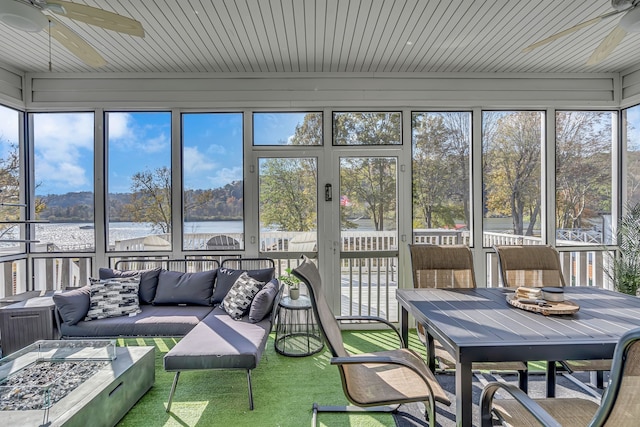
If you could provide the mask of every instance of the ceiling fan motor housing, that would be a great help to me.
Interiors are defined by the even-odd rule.
[[[18,30],[30,32],[39,32],[48,26],[48,20],[44,14],[42,14],[40,10],[26,4],[14,1],[6,1],[2,6],[0,13],[0,21]]]
[[[640,7],[635,7],[635,8],[626,13],[620,20],[619,25],[621,27],[628,32],[640,32]]]

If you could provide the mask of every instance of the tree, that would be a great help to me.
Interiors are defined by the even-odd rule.
[[[350,200],[352,212],[358,206],[361,210],[360,214],[371,219],[376,230],[385,230],[385,223],[396,225],[396,158],[384,157],[370,157],[364,156],[343,158],[341,162],[340,186],[341,194]],[[334,116],[334,140],[336,145],[398,145],[401,141],[401,126],[399,113],[341,113]],[[341,214],[342,228],[350,228],[351,224]]]
[[[457,219],[462,219],[466,225],[470,223],[469,202],[469,163],[470,141],[470,116],[466,113],[422,113],[413,115],[413,195],[415,226],[428,228],[441,227],[454,227]]]
[[[132,194],[130,200],[125,209],[129,214],[131,219],[136,222],[147,222],[152,225],[152,229],[164,233],[171,233],[171,172],[168,167],[164,166],[151,171],[138,172],[132,176],[131,187]]]
[[[261,226],[273,228],[284,231],[308,231],[315,230],[317,222],[316,199],[317,178],[316,173],[315,159],[303,159],[272,158],[262,160],[260,166],[260,216]]]
[[[598,216],[600,212],[610,211],[611,189],[611,112],[581,112],[559,112],[556,117],[556,228],[582,228],[588,225],[584,222]]]
[[[18,144],[6,142],[7,149],[5,156],[0,158],[0,213],[2,221],[11,221],[21,219],[21,211],[19,207],[13,206],[5,206],[5,204],[20,204],[20,194],[19,175],[20,169]],[[0,238],[12,233],[16,226],[8,224],[2,224],[0,227]],[[5,145],[1,140],[0,145]]]
[[[486,208],[494,214],[511,216],[514,235],[532,235],[540,213],[541,199],[540,183],[542,115],[538,112],[488,112],[483,115],[483,160],[485,175]],[[525,218],[529,223],[527,229],[524,228]]]

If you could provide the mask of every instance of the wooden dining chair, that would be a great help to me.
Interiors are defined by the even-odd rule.
[[[501,281],[505,287],[516,288],[521,286],[530,287],[564,287],[565,283],[558,251],[550,245],[500,245],[493,247],[498,257],[499,271]],[[603,360],[572,360],[560,361],[561,365],[571,374],[577,371],[592,372],[595,377],[592,381],[598,389],[603,389],[603,372],[611,369],[611,359]],[[579,380],[573,380],[579,385]]]
[[[472,254],[470,248],[464,245],[449,245],[409,244],[411,267],[414,288],[475,288],[476,285]],[[505,362],[477,362],[472,364],[472,369],[477,370],[500,371],[517,371],[519,376],[519,387],[526,392],[528,379],[528,368],[527,363],[519,361],[509,361]],[[440,369],[455,369],[455,358],[436,340],[430,343],[425,333],[423,325],[417,324],[417,332],[420,339],[427,348],[427,353],[433,345],[433,354]]]
[[[323,406],[313,403],[312,426],[316,425],[318,412],[342,412],[365,411],[392,412],[397,410],[400,404],[412,402],[425,402],[425,416],[431,426],[436,427],[436,414],[435,407],[436,401],[450,406],[451,402],[433,374],[418,353],[404,347],[400,332],[388,320],[371,316],[334,316],[323,294],[319,271],[311,260],[303,256],[303,262],[291,272],[306,284],[320,331],[327,346],[331,353],[330,363],[337,366],[340,372],[343,390],[346,397],[354,406]],[[350,354],[344,347],[339,321],[354,320],[380,323],[390,328],[397,334],[401,348],[362,354]]]
[[[533,426],[566,427],[580,426],[599,427],[606,426],[619,427],[636,426],[640,424],[640,400],[638,396],[640,389],[640,329],[634,329],[624,334],[619,341],[614,353],[609,382],[599,404],[589,400],[578,398],[557,398],[533,399],[514,386],[506,383],[494,382],[488,383],[484,388],[480,399],[481,427],[490,427],[494,425],[493,415],[504,424],[515,427]],[[507,399],[494,399],[497,391],[505,391],[511,397]]]

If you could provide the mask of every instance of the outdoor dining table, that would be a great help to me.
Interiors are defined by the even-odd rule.
[[[401,318],[401,330],[404,341],[408,343],[409,313],[423,325],[432,345],[433,339],[437,339],[456,359],[455,383],[456,399],[456,422],[458,426],[472,426],[472,362],[524,361],[548,361],[547,378],[547,394],[554,397],[555,385],[555,361],[608,359],[612,357],[617,342],[625,331],[640,327],[640,298],[595,287],[565,287],[564,292],[565,298],[579,305],[579,311],[569,315],[545,315],[524,310],[510,305],[505,298],[514,289],[502,288],[447,289],[397,289],[396,297],[402,307]],[[434,362],[431,357],[430,366],[434,370]]]

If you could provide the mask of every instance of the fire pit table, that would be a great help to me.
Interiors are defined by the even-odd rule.
[[[73,341],[40,340],[0,360],[0,425],[87,426],[114,426],[151,387],[155,381],[154,346],[116,347],[114,340],[87,340]]]

